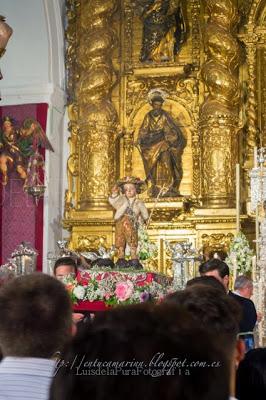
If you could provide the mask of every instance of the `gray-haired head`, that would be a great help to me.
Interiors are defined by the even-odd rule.
[[[234,285],[234,290],[239,290],[243,289],[247,287],[252,287],[253,285],[253,284],[252,280],[248,277],[244,275],[239,275],[236,279]]]

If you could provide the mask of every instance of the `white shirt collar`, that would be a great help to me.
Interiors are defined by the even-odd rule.
[[[235,291],[232,291],[232,293],[238,296],[243,297],[245,296],[242,296],[239,292]]]
[[[0,374],[3,373],[19,374],[40,376],[49,377],[53,376],[56,364],[56,360],[42,358],[20,357],[15,357],[9,356],[2,359],[0,366]]]

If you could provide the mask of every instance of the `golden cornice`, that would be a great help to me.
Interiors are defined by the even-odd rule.
[[[63,226],[65,229],[72,230],[73,227],[98,226],[114,226],[113,220],[111,219],[107,220],[99,219],[99,220],[95,218],[96,219],[91,220],[87,220],[83,219],[82,220],[76,219],[64,219],[63,222]]]
[[[230,113],[230,111],[226,109],[226,112],[221,112],[221,110],[216,110],[218,111],[214,114],[206,114],[201,116],[200,120],[200,124],[202,125],[211,123],[215,124],[216,123],[220,125],[225,125],[232,124],[234,127],[239,121],[239,116],[234,113]]]
[[[181,63],[177,65],[174,63],[166,63],[168,62],[164,63],[159,64],[159,63],[153,67],[152,73],[151,74],[151,69],[149,64],[141,64],[143,63],[132,64],[132,70],[134,74],[134,76],[149,77],[160,77],[166,74],[170,77],[173,76],[177,77],[178,75],[182,75],[183,73],[183,69],[186,64],[187,63]]]
[[[163,222],[159,221],[152,221],[148,229],[153,230],[154,228],[159,229],[175,230],[180,229],[195,229],[196,225],[203,224],[209,225],[226,224],[236,224],[236,217],[216,217],[212,216],[200,217],[195,216],[191,217],[181,213],[181,217],[184,216],[186,220],[167,221]],[[96,226],[107,226],[111,227],[115,225],[113,219],[98,219],[94,218],[93,220],[85,219],[63,219],[63,227],[67,229],[74,227],[83,226],[81,227],[89,226],[87,227]],[[241,216],[241,220],[244,224],[244,222],[250,220],[247,216]]]

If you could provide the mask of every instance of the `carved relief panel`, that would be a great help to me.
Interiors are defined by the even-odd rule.
[[[186,139],[186,144],[182,156],[182,165],[183,175],[179,189],[181,195],[200,197],[200,161],[201,153],[199,145],[198,127],[199,105],[199,81],[197,76],[200,65],[200,37],[199,26],[200,2],[196,0],[186,1],[169,1],[139,0],[134,2],[126,0],[122,4],[121,16],[120,37],[120,52],[116,57],[116,63],[120,70],[121,76],[119,87],[114,90],[112,100],[119,112],[119,117],[123,132],[120,141],[120,176],[129,175],[135,175],[142,178],[146,177],[140,149],[137,144],[140,128],[146,115],[152,108],[148,99],[151,91],[157,89],[162,90],[165,94],[165,100],[163,108],[174,120]],[[155,26],[157,20],[161,20],[161,25]],[[119,56],[124,61],[119,65]],[[168,32],[166,25],[170,27]]]

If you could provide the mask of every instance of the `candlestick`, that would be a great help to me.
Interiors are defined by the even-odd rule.
[[[237,257],[236,253],[233,253],[232,255],[233,271],[233,289],[234,287],[235,282],[237,275]]]
[[[254,147],[254,168],[257,168],[258,167],[257,152],[257,147]]]
[[[256,277],[256,255],[252,257],[252,278],[253,282],[255,281]]]
[[[256,255],[258,259],[260,259],[259,248],[259,208],[257,204],[256,208],[255,225],[255,231],[256,247]]]
[[[238,164],[236,164],[236,233],[238,234],[240,231],[240,165]]]

